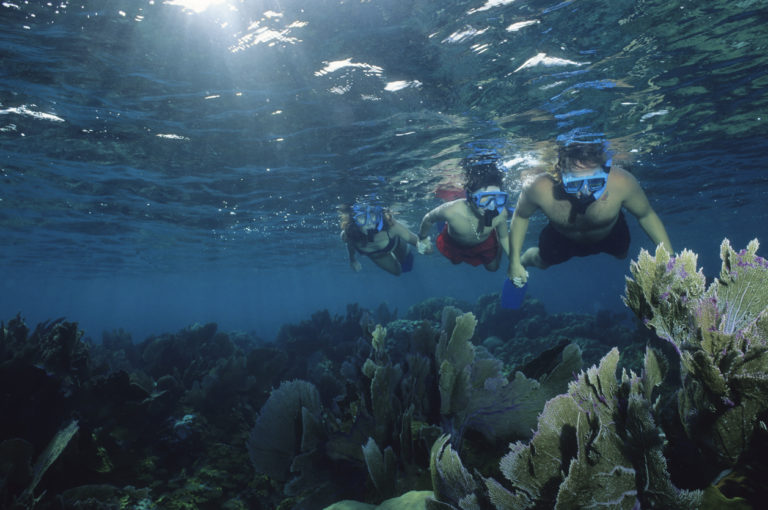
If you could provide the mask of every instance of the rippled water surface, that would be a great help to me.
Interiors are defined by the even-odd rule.
[[[761,0],[692,2],[677,0],[467,1],[385,0],[177,1],[108,0],[87,2],[3,2],[0,6],[0,159],[1,309],[3,319],[20,311],[39,319],[66,314],[104,328],[148,323],[142,331],[195,321],[231,319],[232,326],[258,329],[263,321],[292,318],[301,311],[380,299],[402,307],[431,294],[467,297],[498,290],[503,274],[454,267],[438,256],[418,259],[414,273],[397,280],[364,263],[364,272],[353,275],[338,237],[337,205],[374,199],[390,205],[402,221],[416,229],[422,215],[461,185],[456,162],[474,147],[494,147],[504,157],[508,187],[515,195],[526,172],[550,163],[556,140],[606,138],[620,163],[637,175],[666,225],[676,249],[687,247],[699,252],[709,274],[717,270],[717,245],[727,235],[738,247],[755,237],[767,240],[768,62],[768,4]],[[557,300],[566,288],[578,296],[584,278],[602,283],[586,301],[597,308],[617,303],[628,263],[597,258],[535,275],[531,291],[546,303],[569,308]],[[633,223],[633,254],[650,244]],[[533,244],[545,218],[533,220],[527,244]]]

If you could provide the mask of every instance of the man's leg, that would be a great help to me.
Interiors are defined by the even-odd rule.
[[[521,257],[521,264],[525,267],[534,266],[541,269],[545,269],[551,266],[544,262],[540,256],[539,249],[538,247],[531,247],[525,251]]]

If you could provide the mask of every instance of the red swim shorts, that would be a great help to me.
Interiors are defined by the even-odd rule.
[[[494,261],[500,248],[495,229],[487,239],[480,243],[475,245],[462,245],[457,243],[447,232],[447,225],[445,225],[442,231],[438,236],[436,240],[436,244],[439,251],[454,264],[458,264],[464,262],[473,266],[484,265],[488,264]]]

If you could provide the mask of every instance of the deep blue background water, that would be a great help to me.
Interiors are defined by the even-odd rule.
[[[618,162],[636,174],[667,227],[676,250],[694,249],[708,276],[719,271],[718,248],[724,236],[740,249],[752,238],[768,239],[768,177],[766,171],[768,104],[768,14],[763,1],[502,1],[220,1],[199,12],[168,1],[102,1],[80,2],[2,2],[0,10],[0,318],[7,319],[19,312],[31,323],[66,315],[97,340],[102,330],[124,328],[139,339],[199,322],[217,321],[222,329],[245,329],[270,339],[282,323],[298,321],[323,308],[342,314],[349,302],[375,308],[382,301],[404,313],[409,305],[435,295],[468,299],[499,290],[505,274],[451,264],[439,255],[417,258],[414,272],[395,279],[364,259],[362,273],[353,274],[338,236],[337,205],[371,199],[390,205],[400,220],[416,229],[423,214],[441,202],[439,190],[460,186],[457,162],[473,147],[495,147],[504,158],[508,188],[515,196],[527,171],[550,164],[555,140],[607,138]],[[550,311],[594,312],[602,308],[619,309],[629,262],[598,256],[533,273],[528,294],[542,300]],[[650,243],[631,218],[632,256]],[[533,220],[525,246],[532,244],[546,221],[540,216]]]

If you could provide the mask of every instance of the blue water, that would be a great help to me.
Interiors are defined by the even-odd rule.
[[[383,302],[401,311],[430,296],[450,296],[470,300],[501,289],[505,273],[452,265],[438,254],[417,258],[413,272],[396,279],[363,260],[363,272],[352,272],[338,236],[337,206],[371,198],[389,205],[400,220],[416,230],[422,215],[442,201],[437,191],[461,186],[457,162],[473,147],[496,147],[507,168],[506,188],[516,197],[524,173],[550,163],[556,140],[606,138],[614,152],[614,163],[627,167],[640,181],[667,228],[675,249],[693,249],[708,276],[719,271],[718,246],[726,236],[737,249],[756,237],[768,243],[768,98],[768,12],[761,0],[691,2],[682,0],[474,1],[239,1],[185,2],[127,0],[79,2],[2,2],[0,13],[0,319],[20,313],[32,324],[65,315],[98,341],[103,330],[126,328],[136,340],[199,322],[218,322],[222,330],[243,329],[271,339],[282,323],[300,321],[321,308],[342,314],[350,302],[374,308]],[[528,291],[552,312],[619,309],[629,262],[597,255],[533,273]],[[632,257],[651,244],[631,217]],[[546,220],[538,215],[531,223],[525,246],[533,245]]]

